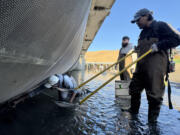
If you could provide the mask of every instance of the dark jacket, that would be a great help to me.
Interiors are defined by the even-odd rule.
[[[138,56],[140,56],[146,52],[151,48],[152,44],[157,44],[159,51],[157,52],[151,53],[145,57],[140,61],[137,64],[135,74],[134,72],[133,77],[129,87],[129,92],[131,96],[131,110],[136,113],[138,112],[140,105],[141,94],[144,88],[146,91],[147,98],[148,100],[149,108],[148,117],[151,118],[157,118],[159,114],[161,104],[162,104],[165,87],[164,82],[164,76],[166,75],[168,67],[168,59],[167,50],[171,48],[177,47],[180,43],[180,37],[176,31],[170,26],[166,23],[165,22],[161,22],[153,21],[150,26],[150,27],[143,29],[139,37],[137,50],[138,54]]]
[[[176,46],[180,45],[180,36],[178,31],[173,28],[168,24],[164,22],[160,21],[153,21],[149,28],[147,28],[143,29],[140,35],[140,39],[148,38],[149,36],[149,38],[154,37],[159,39],[158,43],[157,44],[159,50],[167,50],[171,48],[178,47]],[[148,32],[150,28],[151,32]]]

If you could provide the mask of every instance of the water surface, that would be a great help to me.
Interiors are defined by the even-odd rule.
[[[0,124],[0,135],[64,135],[117,135],[140,134],[144,135],[148,134],[161,135],[180,135],[180,112],[177,110],[180,110],[180,84],[172,83],[172,99],[174,104],[175,110],[169,110],[167,104],[167,93],[164,98],[164,103],[162,106],[160,116],[156,125],[149,125],[147,119],[147,113],[148,107],[146,98],[145,93],[143,93],[141,106],[140,111],[138,117],[133,117],[127,112],[122,112],[120,107],[126,107],[128,104],[128,102],[124,102],[124,100],[116,99],[114,89],[114,81],[113,81],[107,85],[96,94],[83,104],[74,108],[61,108],[56,105],[52,99],[56,98],[57,93],[53,91],[47,90],[37,96],[33,97],[18,105],[17,108],[10,111],[5,115],[1,115]],[[112,73],[105,73],[86,85],[86,88],[89,88],[90,92],[94,90],[114,74]],[[81,72],[77,72],[72,74],[81,81],[80,82],[87,79],[91,76],[95,74],[95,72],[86,72],[84,76]],[[44,94],[46,93],[54,97],[52,98]]]

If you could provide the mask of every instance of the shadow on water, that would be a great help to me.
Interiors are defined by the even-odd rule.
[[[139,115],[135,116],[130,115],[128,112],[122,112],[120,108],[126,107],[130,104],[121,99],[115,98],[114,91],[114,81],[106,86],[82,105],[78,106],[74,109],[68,108],[60,108],[54,103],[52,98],[45,95],[41,94],[25,101],[25,102],[18,104],[16,109],[11,110],[0,116],[0,135],[41,135],[92,135],[137,135],[141,134],[144,135],[148,134],[161,135],[172,135],[180,133],[179,126],[180,128],[180,115],[179,111],[175,110],[169,110],[167,106],[163,105],[161,109],[161,113],[157,125],[149,125],[147,121],[147,113],[148,107],[146,97],[144,92],[142,98],[142,103]],[[105,73],[99,77],[91,82],[86,86],[92,91],[99,86],[106,80],[115,73]],[[81,83],[85,78],[85,80],[92,76],[95,72],[86,72],[84,77],[81,73],[72,73]],[[173,84],[173,91],[172,99],[179,97],[180,93],[178,84]],[[55,97],[57,93],[53,92],[55,91],[46,90],[46,92]],[[176,100],[175,106],[180,106],[180,101]],[[166,104],[166,99],[163,103]]]

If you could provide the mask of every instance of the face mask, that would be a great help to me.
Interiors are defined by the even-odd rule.
[[[122,43],[122,47],[126,47],[128,44],[129,43]]]

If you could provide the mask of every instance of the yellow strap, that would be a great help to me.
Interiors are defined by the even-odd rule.
[[[119,60],[105,69],[92,77],[78,86],[78,87],[75,88],[76,90],[80,88],[95,78],[103,73],[109,69],[123,60],[134,53],[136,51],[132,51],[132,52],[128,54],[124,57]]]
[[[119,75],[121,74],[134,64],[138,62],[139,61],[152,52],[152,49],[151,49],[145,53],[141,56],[135,61],[130,64],[122,70],[115,75],[115,76],[111,78],[99,87],[87,96],[83,99],[80,101],[80,105],[81,104],[83,103],[93,95],[96,93],[102,88],[114,79]]]

